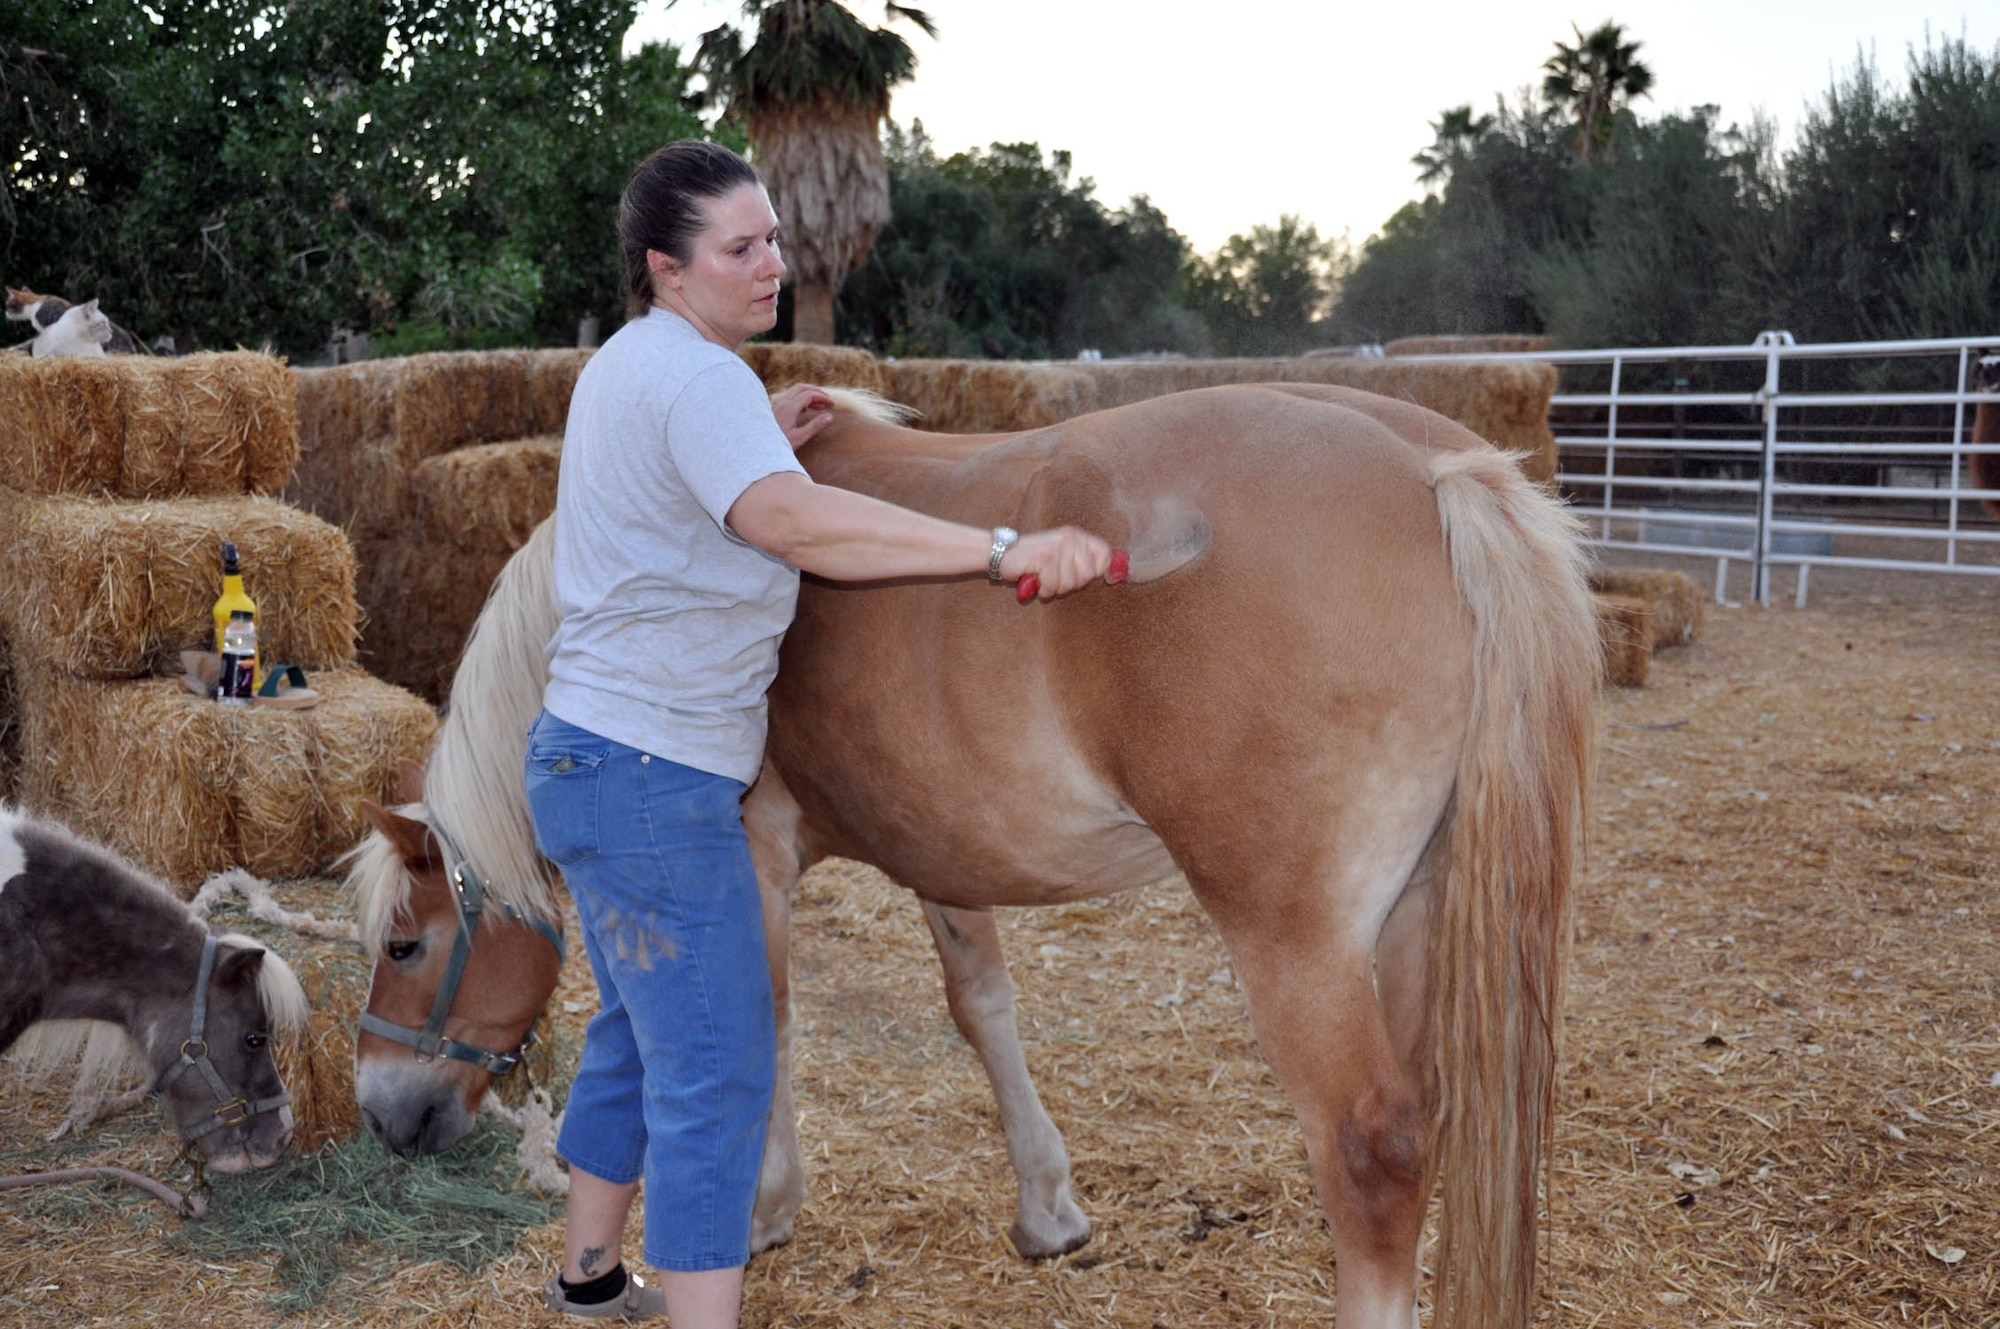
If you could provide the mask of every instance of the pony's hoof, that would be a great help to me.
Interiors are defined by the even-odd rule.
[[[1052,1259],[1078,1250],[1089,1242],[1092,1232],[1088,1221],[1079,1211],[1075,1214],[1073,1223],[1065,1223],[1055,1230],[1032,1231],[1018,1219],[1009,1229],[1009,1240],[1021,1258],[1032,1260]]]

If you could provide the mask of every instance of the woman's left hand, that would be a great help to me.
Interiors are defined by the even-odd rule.
[[[772,399],[772,407],[778,423],[796,452],[832,422],[833,399],[821,388],[806,384],[797,384],[789,387]]]

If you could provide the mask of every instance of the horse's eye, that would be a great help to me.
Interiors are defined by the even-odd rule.
[[[413,940],[391,940],[384,946],[385,953],[392,962],[401,963],[411,958],[418,950],[418,943]]]
[[[268,1042],[268,1035],[260,1031],[251,1031],[244,1035],[245,1046],[252,1050],[258,1050],[264,1048]]]

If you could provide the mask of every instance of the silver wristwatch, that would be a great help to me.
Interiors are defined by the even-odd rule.
[[[1002,581],[1001,564],[1005,555],[1019,539],[1019,533],[1010,527],[1000,526],[993,530],[992,541],[987,568],[987,574],[990,580]]]

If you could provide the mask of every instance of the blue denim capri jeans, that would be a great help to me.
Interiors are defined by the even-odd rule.
[[[542,713],[529,732],[524,778],[539,849],[564,872],[600,994],[600,1010],[590,1023],[556,1147],[566,1163],[615,1184],[643,1179],[645,1261],[664,1271],[699,1271],[744,1265],[775,1074],[775,1025],[761,905],[741,816],[742,783],[651,756]]]

